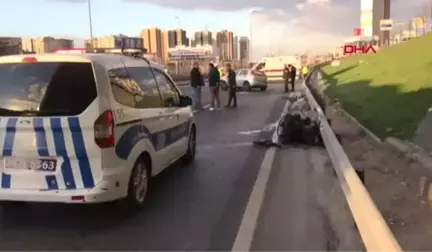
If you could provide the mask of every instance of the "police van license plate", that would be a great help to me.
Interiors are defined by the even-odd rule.
[[[52,172],[56,170],[57,164],[57,160],[53,159],[32,159],[12,158],[5,158],[4,163],[4,167],[7,169],[20,169],[31,170],[44,171],[48,171]]]

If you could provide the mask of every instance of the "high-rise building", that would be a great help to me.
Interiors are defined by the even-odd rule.
[[[390,43],[389,42],[390,36],[390,31],[380,31],[380,20],[385,19],[390,19],[391,5],[391,0],[379,0],[381,1],[374,0],[373,2],[372,17],[372,31],[374,36],[378,36],[380,37],[380,41],[386,44]]]
[[[169,48],[174,48],[177,46],[189,46],[189,39],[187,38],[186,31],[182,29],[178,29],[174,30],[169,30],[168,33],[168,42]]]
[[[211,31],[210,31],[204,30],[206,31],[201,31],[195,32],[195,43],[198,45],[212,45],[212,40],[213,40]]]
[[[21,52],[22,46],[22,38],[18,37],[0,37],[0,56],[7,55],[19,54]]]
[[[73,40],[67,39],[58,38],[50,37],[40,37],[38,38],[23,38],[22,41],[22,50],[26,52],[39,53],[49,53],[59,49],[70,49],[74,47],[74,43]]]
[[[175,45],[180,45],[187,46],[189,45],[189,41],[186,34],[186,31],[181,29],[178,29],[177,32],[177,44]]]
[[[148,29],[143,29],[140,35],[140,36],[143,40],[143,47],[146,48],[148,53],[156,54],[160,57],[162,57],[163,52],[162,51],[162,33],[160,29],[158,28],[146,28]]]
[[[233,44],[234,40],[233,36],[233,32],[225,30],[218,32],[216,36],[216,46],[218,47],[220,54],[220,59],[225,60],[232,60],[233,58]]]
[[[118,36],[112,35],[108,35],[110,36],[105,36],[101,37],[93,38],[93,40],[86,40],[85,43],[86,48],[94,48],[115,49],[121,49],[122,47],[128,49],[139,49],[143,48],[143,39],[139,37]]]
[[[391,0],[360,0],[360,6],[361,10],[360,21],[361,35],[366,37],[379,36],[381,41],[387,41],[389,38],[389,32],[385,31],[385,32],[380,31],[380,21],[383,19],[390,19]]]
[[[168,44],[169,48],[175,48],[177,44],[177,31],[175,30],[169,30],[168,32],[167,30],[168,40]]]
[[[239,41],[237,36],[234,36],[233,43],[233,59],[235,60],[239,60]]]
[[[168,58],[169,41],[168,32],[169,31],[162,31],[162,53],[161,57],[163,62],[167,62]]]
[[[250,53],[250,42],[248,38],[246,37],[240,37],[239,42],[239,59],[242,61],[249,61]]]

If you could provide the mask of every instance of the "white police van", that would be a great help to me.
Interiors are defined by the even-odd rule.
[[[123,199],[130,206],[141,206],[145,200],[150,178],[156,175],[175,161],[180,159],[186,163],[192,162],[195,157],[196,143],[196,129],[190,97],[183,96],[173,81],[162,68],[149,62],[145,59],[122,55],[98,54],[54,54],[19,55],[0,57],[0,166],[1,171],[0,190],[0,202],[4,203],[20,201],[37,202],[88,203],[105,202]]]

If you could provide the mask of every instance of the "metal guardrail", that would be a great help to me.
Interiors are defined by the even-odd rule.
[[[327,120],[327,118],[321,108],[318,104],[304,81],[302,83],[305,90],[305,94],[312,109],[317,112],[320,123],[320,131],[327,150],[342,187],[345,196],[354,219],[367,251],[402,251],[400,246],[370,196],[357,174],[345,152],[336,137]],[[310,75],[314,74],[313,70]]]

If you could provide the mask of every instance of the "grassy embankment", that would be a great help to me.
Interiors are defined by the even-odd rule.
[[[329,97],[337,99],[347,112],[354,116],[361,123],[381,138],[392,136],[403,139],[407,139],[411,137],[424,117],[432,103],[432,33],[420,38],[413,39],[405,43],[383,49],[376,54],[357,56],[343,59],[339,67],[325,66],[320,69],[326,87],[325,92]]]

